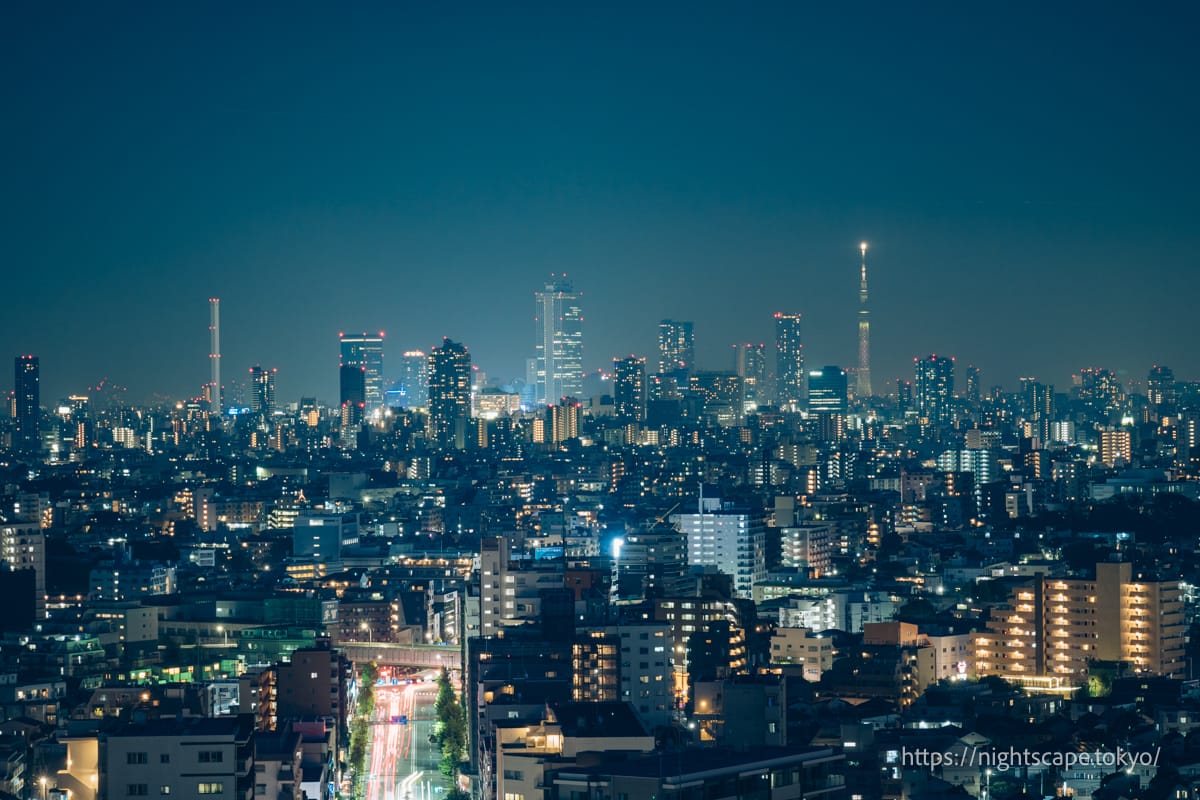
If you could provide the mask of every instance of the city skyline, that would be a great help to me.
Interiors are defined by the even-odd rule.
[[[441,15],[435,9],[393,8],[356,18],[326,9],[249,9],[236,27],[215,9],[141,8],[137,14],[84,9],[70,16],[27,5],[10,18],[9,72],[34,77],[4,90],[16,124],[0,133],[0,146],[13,155],[4,219],[12,303],[0,323],[0,349],[42,357],[46,397],[62,396],[108,378],[130,387],[130,397],[191,395],[203,381],[205,297],[223,298],[223,358],[232,377],[258,362],[279,367],[279,396],[336,396],[333,335],[340,330],[386,330],[397,352],[454,337],[494,376],[521,376],[531,337],[529,294],[551,274],[565,272],[587,293],[588,371],[631,352],[652,356],[654,325],[662,318],[694,320],[699,365],[723,368],[732,343],[770,340],[770,314],[782,310],[804,313],[807,360],[854,366],[859,241],[870,242],[872,387],[879,394],[921,353],[946,352],[984,368],[986,382],[1011,386],[1025,372],[1057,385],[1082,366],[1098,364],[1139,379],[1153,363],[1170,363],[1183,380],[1200,375],[1190,298],[1200,291],[1194,182],[1199,166],[1189,139],[1198,115],[1186,79],[1200,68],[1186,35],[1194,8],[1156,17],[1098,11],[1082,20],[1064,8],[946,9],[925,16],[877,3],[869,11],[789,7],[640,11],[635,26],[620,8]]]

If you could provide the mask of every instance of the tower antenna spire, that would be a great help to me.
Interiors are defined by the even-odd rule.
[[[868,289],[866,254],[869,246],[865,240],[859,244],[861,255],[861,271],[859,297],[860,305],[857,313],[858,323],[858,365],[856,387],[856,397],[865,398],[872,395],[869,348],[869,326]]]

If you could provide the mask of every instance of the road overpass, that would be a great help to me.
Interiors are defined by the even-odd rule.
[[[388,666],[459,670],[462,665],[462,655],[460,646],[413,644],[405,644],[343,641],[337,646],[350,660],[359,663],[374,662],[382,666]]]

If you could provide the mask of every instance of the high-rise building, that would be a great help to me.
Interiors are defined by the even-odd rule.
[[[902,379],[898,379],[897,384],[897,399],[898,409],[902,414],[913,409],[913,382]]]
[[[363,419],[365,411],[366,384],[365,377],[365,370],[362,366],[342,365],[339,370],[340,402],[342,424],[343,428],[358,425]]]
[[[659,374],[675,374],[684,379],[695,366],[693,322],[664,319],[659,323]]]
[[[645,419],[647,401],[645,359],[631,355],[626,358],[614,360],[613,390],[615,414],[618,419],[628,422],[639,422]]]
[[[398,386],[400,393],[400,406],[407,408],[426,406],[428,399],[428,361],[426,353],[419,350],[405,351],[401,358],[401,370]]]
[[[446,338],[441,346],[432,349],[428,358],[429,439],[442,446],[465,450],[467,437],[467,427],[471,406],[471,387],[472,373],[470,356],[465,346]]]
[[[747,343],[734,345],[735,357],[734,369],[743,380],[747,405],[765,405],[771,402],[771,393],[768,386],[769,372],[765,345]]]
[[[40,362],[38,356],[28,355],[15,357],[14,370],[14,415],[16,427],[16,449],[26,452],[36,452],[40,446]]]
[[[1026,421],[1030,437],[1044,444],[1051,441],[1050,423],[1054,421],[1055,415],[1054,387],[1039,382],[1032,378],[1021,378],[1021,411]]]
[[[723,427],[740,426],[745,420],[745,395],[743,378],[731,372],[697,371],[688,377],[688,390],[703,402],[703,413],[708,415]]]
[[[801,314],[777,312],[774,316],[775,322],[776,351],[777,401],[781,405],[795,409],[800,408],[805,398],[805,387],[804,364],[801,334]]]
[[[1110,468],[1119,465],[1129,465],[1132,459],[1131,432],[1127,429],[1108,429],[1100,431],[1100,461]]]
[[[1185,672],[1183,604],[1178,580],[1160,581],[1135,577],[1130,562],[1097,563],[1095,578],[1062,578],[1040,577],[1013,589],[1009,602],[992,611],[985,630],[971,635],[975,668],[979,676],[996,675],[1021,683],[1053,676],[1061,681],[1064,688],[1084,686],[1090,663],[1127,661],[1138,675],[1180,676]]]
[[[364,380],[364,411],[367,416],[374,416],[383,410],[384,402],[383,367],[383,350],[384,334],[381,330],[376,336],[367,333],[355,334],[340,333],[340,366],[362,368]]]
[[[37,619],[45,619],[46,579],[46,559],[44,534],[38,521],[11,524],[0,524],[0,570],[31,570],[34,574],[32,603]]]
[[[858,324],[858,368],[856,376],[856,397],[865,398],[872,395],[869,349],[869,320],[867,267],[865,258],[868,246],[866,242],[861,242],[860,247],[862,259],[859,297]]]
[[[1113,417],[1120,411],[1124,403],[1125,397],[1119,381],[1110,370],[1102,368],[1083,368],[1074,379],[1078,392],[1079,399],[1096,415],[1104,417]]]
[[[275,409],[276,368],[268,369],[256,364],[250,370],[251,407],[254,412],[267,416],[271,415]]]
[[[1160,414],[1170,414],[1174,412],[1176,404],[1176,384],[1173,372],[1169,367],[1155,365],[1149,372],[1147,384],[1147,392],[1149,403],[1157,409]]]
[[[822,369],[810,371],[808,378],[809,399],[808,404],[809,411],[813,413],[832,413],[845,414],[848,409],[848,379],[845,370],[837,366],[826,366]]]
[[[565,396],[583,396],[583,350],[581,294],[574,292],[571,283],[564,280],[546,282],[544,289],[535,293],[535,344],[536,374],[535,404],[548,405]]]
[[[977,405],[982,401],[982,393],[981,372],[978,366],[972,365],[968,365],[965,369],[965,399],[972,404]]]
[[[915,400],[916,409],[921,417],[936,425],[946,424],[951,420],[954,385],[954,359],[933,354],[915,362]]]
[[[736,597],[751,598],[753,585],[766,579],[765,534],[765,522],[761,515],[723,503],[719,498],[700,497],[696,514],[681,514],[676,517],[679,531],[687,540],[688,562],[690,566],[712,566],[732,577]]]

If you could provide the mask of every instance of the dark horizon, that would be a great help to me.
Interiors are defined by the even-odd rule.
[[[0,353],[40,355],[46,403],[106,378],[130,387],[130,398],[195,396],[207,379],[207,297],[222,297],[225,380],[243,376],[254,363],[279,368],[279,398],[336,397],[338,330],[385,330],[389,356],[453,337],[492,378],[520,377],[533,348],[533,293],[551,273],[566,273],[584,295],[586,368],[593,371],[630,352],[652,358],[659,318],[694,320],[699,367],[728,370],[734,342],[772,342],[771,313],[801,311],[807,365],[855,366],[858,241],[869,241],[874,392],[912,373],[912,358],[936,351],[982,367],[985,387],[1032,375],[1064,392],[1072,372],[1095,365],[1140,382],[1154,363],[1171,366],[1180,380],[1200,379],[1192,298],[1199,293],[1196,106],[1189,79],[1200,71],[1200,56],[1187,40],[1199,12],[1181,4],[1151,18],[1123,8],[937,7],[920,16],[880,3],[846,9],[763,6],[747,12],[704,6],[445,10],[381,6],[347,11],[312,5],[242,8],[234,25],[221,9],[128,5],[60,12],[44,6],[24,5],[9,13],[5,99],[16,123],[0,131],[11,183],[4,210],[10,300],[0,325]]]

